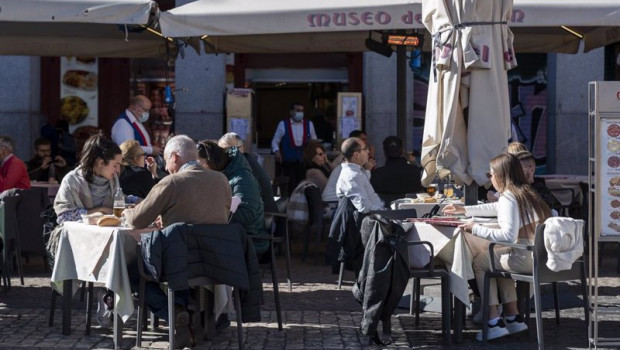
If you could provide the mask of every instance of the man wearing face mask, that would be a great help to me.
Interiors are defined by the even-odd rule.
[[[137,140],[140,144],[145,153],[155,156],[161,154],[161,148],[156,146],[152,145],[149,135],[143,124],[148,120],[150,110],[152,105],[150,100],[146,96],[138,95],[130,99],[130,105],[117,119],[112,127],[111,134],[113,141],[119,145],[128,140]]]
[[[294,102],[290,108],[290,117],[284,120],[280,121],[277,127],[271,144],[272,150],[275,155],[276,162],[280,163],[282,167],[282,174],[289,177],[288,190],[290,194],[300,181],[304,179],[305,173],[303,162],[303,146],[309,140],[317,138],[314,126],[312,122],[304,119],[304,106],[298,102]]]

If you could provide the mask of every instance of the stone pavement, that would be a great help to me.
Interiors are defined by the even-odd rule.
[[[267,271],[263,277],[265,292],[262,322],[244,324],[245,349],[373,349],[378,347],[368,345],[365,337],[359,335],[357,331],[361,315],[361,307],[351,296],[352,272],[346,273],[342,290],[338,290],[336,285],[337,275],[331,274],[331,269],[313,260],[302,263],[300,259],[294,258],[292,270],[293,278],[293,291],[289,293],[286,283],[280,283],[280,289],[284,323],[284,331],[278,331],[274,307],[270,276]],[[0,349],[109,349],[113,347],[111,330],[102,329],[95,323],[89,336],[84,335],[85,318],[83,304],[76,295],[73,309],[72,334],[66,337],[61,334],[61,312],[57,309],[54,327],[47,326],[50,300],[49,273],[42,273],[42,264],[32,260],[26,268],[26,286],[21,286],[17,278],[12,279],[13,289],[8,293],[0,292]],[[449,346],[442,343],[440,313],[422,312],[420,327],[416,330],[413,318],[406,309],[398,309],[392,320],[392,345],[383,348],[390,349],[441,349],[454,348],[477,349],[536,349],[535,322],[532,318],[530,334],[524,333],[481,344],[474,339],[478,328],[467,319],[463,343]],[[547,349],[588,349],[587,326],[584,321],[579,289],[576,283],[561,284],[560,291],[564,303],[561,314],[561,325],[555,325],[553,308],[548,308],[543,312],[545,344]],[[620,305],[620,279],[615,271],[615,251],[607,251],[602,274],[600,293],[607,302]],[[236,329],[234,321],[231,326],[218,335],[213,341],[200,340],[195,349],[237,349]],[[167,329],[164,325],[154,332],[146,331],[142,346],[151,349],[167,348]],[[135,347],[135,320],[133,316],[124,329],[123,348]],[[613,335],[620,327],[620,315],[600,323],[601,334]],[[282,282],[284,275],[283,257],[279,257],[279,277]],[[426,295],[432,294],[433,286],[426,289]],[[295,248],[293,254],[299,256]]]

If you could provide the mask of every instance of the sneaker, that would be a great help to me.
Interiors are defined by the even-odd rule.
[[[512,322],[511,320],[505,319],[505,322],[506,328],[510,334],[512,334],[524,331],[528,329],[528,327],[524,322],[523,318],[519,313]]]
[[[482,324],[483,319],[482,306],[483,305],[481,305],[476,314],[472,317],[472,321],[473,323],[478,325]],[[498,307],[498,311],[501,316],[503,309],[503,308],[501,304]]]
[[[487,340],[490,340],[499,338],[507,335],[510,334],[505,325],[504,324],[503,320],[499,319],[501,320],[498,320],[497,324],[493,326],[489,325],[487,337]],[[482,330],[475,336],[478,341],[482,341]]]
[[[175,312],[175,348],[180,348],[182,349],[189,346],[192,346],[192,337],[190,329],[190,317],[188,312],[185,307],[179,306],[181,305],[176,305]]]
[[[215,325],[216,332],[221,332],[225,329],[229,327],[231,324],[227,313],[222,313],[218,318]]]
[[[114,297],[113,292],[100,290],[98,293],[98,305],[96,315],[96,319],[102,328],[109,328],[112,323],[113,312],[114,306]]]

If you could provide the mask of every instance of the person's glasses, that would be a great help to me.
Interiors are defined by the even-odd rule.
[[[486,172],[485,174],[488,179],[490,180],[492,178],[494,174],[490,172]]]
[[[146,157],[147,155],[147,153],[144,153],[136,155],[139,157],[143,156]]]
[[[145,107],[140,104],[137,105],[146,112],[150,112],[150,109],[146,109]]]

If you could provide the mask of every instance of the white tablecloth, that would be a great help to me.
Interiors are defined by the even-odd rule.
[[[131,229],[120,227],[102,227],[75,222],[64,222],[55,262],[54,268],[51,279],[52,285],[58,292],[62,294],[62,283],[66,280],[77,280],[102,283],[116,294],[115,303],[116,311],[125,323],[133,313],[134,309],[127,269],[127,260],[135,257],[135,251],[137,243],[132,237],[125,233]]]
[[[424,223],[417,222],[415,223],[402,223],[403,227],[408,233],[408,241],[428,241],[433,245],[435,257],[443,261],[450,272],[450,285],[451,293],[467,306],[470,306],[468,280],[473,279],[474,275],[472,266],[474,254],[485,250],[489,242],[481,238],[463,233],[460,228],[445,226],[432,225]],[[410,265],[416,267],[424,266],[429,261],[430,253],[427,246],[409,246],[409,253]]]

